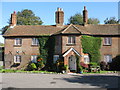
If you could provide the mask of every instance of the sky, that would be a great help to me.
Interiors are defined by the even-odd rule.
[[[88,17],[91,18],[98,18],[100,20],[100,24],[104,24],[104,20],[108,17],[109,19],[109,17],[113,17],[113,16],[117,18],[118,20],[118,2],[0,2],[0,13],[2,13],[2,14],[0,18],[1,21],[2,19],[2,22],[0,22],[0,27],[1,29],[4,25],[5,26],[9,24],[7,23],[10,18],[11,14],[14,10],[15,11],[17,12],[25,9],[29,9],[32,10],[35,14],[35,15],[40,17],[43,22],[44,22],[43,25],[54,25],[55,23],[55,11],[56,11],[58,7],[63,8],[64,14],[64,24],[67,24],[68,22],[68,18],[69,20],[70,16],[72,16],[77,13],[81,13],[81,15],[84,7],[85,6],[86,6],[88,11]],[[1,35],[0,38],[0,42],[4,42],[4,40]]]

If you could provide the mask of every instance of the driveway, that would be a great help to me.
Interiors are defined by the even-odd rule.
[[[93,75],[95,74],[89,75],[67,74],[35,74],[29,73],[31,74],[25,73],[3,73],[2,76],[2,80],[1,85],[2,83],[2,88],[118,88],[120,85],[120,77],[116,74],[110,74],[104,75],[106,74]],[[12,89],[11,89],[9,90],[14,90]]]

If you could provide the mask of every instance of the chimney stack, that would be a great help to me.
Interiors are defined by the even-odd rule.
[[[63,8],[57,8],[57,12],[56,10],[55,15],[56,26],[60,26],[61,27],[63,25],[64,21],[64,13],[62,9]]]
[[[86,10],[86,6],[84,6],[83,15],[83,22],[85,26],[88,22],[88,11]]]
[[[10,26],[16,26],[17,21],[16,18],[16,12],[14,11],[11,15],[11,21]]]

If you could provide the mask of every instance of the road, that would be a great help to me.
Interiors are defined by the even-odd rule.
[[[101,74],[102,75],[94,74],[90,75],[74,74],[35,74],[29,73],[31,74],[25,73],[3,73],[2,76],[2,80],[1,85],[2,83],[2,88],[117,88],[120,86],[120,79],[119,81],[120,77],[116,74],[112,75],[111,74],[107,75]],[[13,89],[9,89],[11,90]]]

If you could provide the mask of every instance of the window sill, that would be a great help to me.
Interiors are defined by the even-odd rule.
[[[107,44],[102,45],[105,46],[113,46],[111,44],[107,45]]]
[[[40,45],[30,45],[33,47],[38,47]]]
[[[77,44],[73,43],[68,43],[70,44],[66,44],[66,46],[75,46]]]
[[[14,62],[14,64],[20,64],[20,62]]]
[[[23,45],[12,45],[15,47],[21,47]]]

